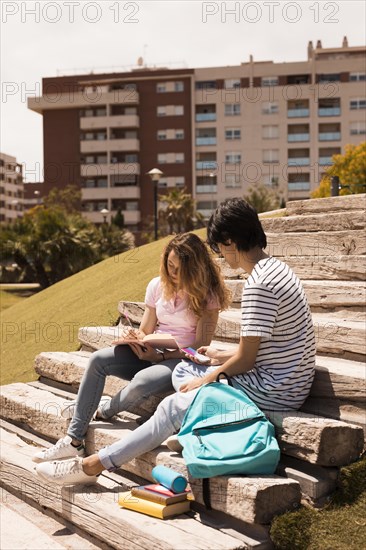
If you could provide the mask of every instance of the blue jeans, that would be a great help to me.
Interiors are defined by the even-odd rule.
[[[127,410],[133,405],[137,405],[151,395],[157,395],[174,391],[171,380],[172,372],[181,359],[171,359],[159,364],[154,364],[139,359],[127,345],[98,350],[92,354],[82,379],[77,398],[75,412],[68,429],[68,435],[80,441],[84,439],[90,422],[98,406],[104,389],[106,376],[112,375],[124,379],[131,380],[129,384],[115,395],[101,410],[103,417],[108,418],[122,411]]]
[[[136,457],[157,447],[170,436],[179,431],[184,417],[187,410],[197,393],[198,389],[183,393],[179,392],[179,387],[190,379],[195,376],[202,377],[208,372],[210,372],[218,367],[208,367],[200,366],[185,360],[180,360],[173,373],[172,382],[177,392],[165,398],[158,406],[153,416],[146,422],[127,435],[124,439],[100,450],[98,456],[105,469],[112,470],[130,461]]]

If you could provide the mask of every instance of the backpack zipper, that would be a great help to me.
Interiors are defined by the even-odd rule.
[[[196,436],[201,444],[203,444],[201,437],[198,432],[201,430],[213,430],[222,427],[230,426],[238,424],[243,423],[243,424],[251,422],[252,420],[256,420],[265,418],[264,414],[259,416],[256,416],[251,418],[225,423],[215,425],[211,426],[197,428],[192,430],[192,434]]]

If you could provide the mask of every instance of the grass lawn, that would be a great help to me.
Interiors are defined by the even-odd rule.
[[[3,290],[0,290],[0,312],[2,312],[7,309],[11,307],[19,302],[24,300],[26,298],[23,296],[21,296],[16,293]]]
[[[2,313],[2,337],[0,382],[4,384],[20,381],[29,381],[37,378],[33,368],[33,362],[36,355],[43,351],[76,351],[79,345],[77,335],[80,326],[109,326],[114,324],[118,318],[117,304],[120,300],[143,301],[147,283],[154,277],[158,275],[161,252],[170,238],[165,239],[139,247],[103,261],[68,278],[24,300],[20,300]],[[201,237],[205,237],[205,228],[197,232]]]

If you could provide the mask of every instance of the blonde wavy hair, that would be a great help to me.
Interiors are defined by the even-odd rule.
[[[207,306],[208,300],[212,296],[217,298],[220,311],[226,309],[230,302],[231,294],[224,282],[218,265],[214,262],[211,254],[202,240],[196,235],[192,233],[184,233],[173,238],[168,244],[163,253],[160,268],[160,275],[165,298],[169,300],[173,297],[177,290],[169,275],[168,266],[168,257],[172,249],[179,259],[179,288],[186,292],[188,300],[188,307],[196,316],[201,317]]]

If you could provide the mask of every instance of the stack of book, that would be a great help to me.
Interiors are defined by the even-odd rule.
[[[188,512],[190,509],[190,502],[192,495],[188,490],[180,493],[175,493],[159,484],[150,484],[148,485],[135,487],[128,491],[119,493],[118,503],[121,507],[136,511],[155,517],[163,519]]]

